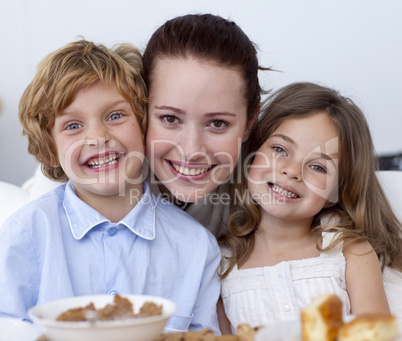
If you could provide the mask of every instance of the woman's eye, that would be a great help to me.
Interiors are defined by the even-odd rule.
[[[174,116],[163,116],[162,119],[166,122],[170,124],[176,123],[178,121],[176,117]]]
[[[120,113],[113,113],[110,117],[109,119],[111,120],[115,120],[121,118],[122,116],[122,114]]]
[[[212,127],[220,129],[225,127],[228,126],[228,123],[224,121],[220,120],[215,120],[210,123],[210,124]]]
[[[326,171],[322,166],[318,165],[311,165],[310,167],[315,170],[319,172],[327,173],[326,172]]]
[[[273,148],[277,153],[281,154],[286,155],[286,152],[283,148],[279,147],[273,147]]]
[[[77,123],[70,123],[72,124],[68,124],[66,127],[67,130],[73,130],[81,128],[79,127],[81,126]]]

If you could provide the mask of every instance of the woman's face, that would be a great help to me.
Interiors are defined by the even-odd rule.
[[[191,58],[180,58],[172,59],[166,58],[157,60],[153,76],[148,108],[148,122],[146,142],[148,161],[152,170],[160,182],[178,199],[185,202],[194,202],[200,200],[228,178],[239,158],[241,143],[246,140],[248,131],[247,112],[247,104],[244,94],[244,81],[238,70]]]

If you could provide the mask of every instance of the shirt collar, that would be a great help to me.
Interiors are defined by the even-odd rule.
[[[92,229],[103,224],[105,229],[112,224],[116,226],[126,227],[139,237],[150,240],[155,239],[155,208],[157,204],[155,197],[151,193],[148,185],[145,181],[143,184],[143,195],[141,199],[131,211],[118,223],[113,223],[83,201],[77,196],[74,187],[70,181],[66,184],[63,204],[72,234],[75,239],[80,240]]]

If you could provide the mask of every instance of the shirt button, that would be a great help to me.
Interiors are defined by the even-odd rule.
[[[277,277],[280,278],[281,278],[281,272],[278,271],[277,273]]]
[[[117,233],[117,229],[115,228],[111,228],[108,232],[109,236],[112,237],[116,235]]]
[[[284,308],[285,312],[289,312],[290,309],[289,305],[284,305]]]
[[[112,295],[114,295],[118,293],[117,291],[113,290],[112,290],[107,294]]]

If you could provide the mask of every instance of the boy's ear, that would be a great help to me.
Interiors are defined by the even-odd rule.
[[[248,120],[246,130],[242,140],[242,142],[248,141],[247,140],[252,129],[258,117],[261,107],[261,103],[259,103],[254,114],[253,114],[252,118]]]

